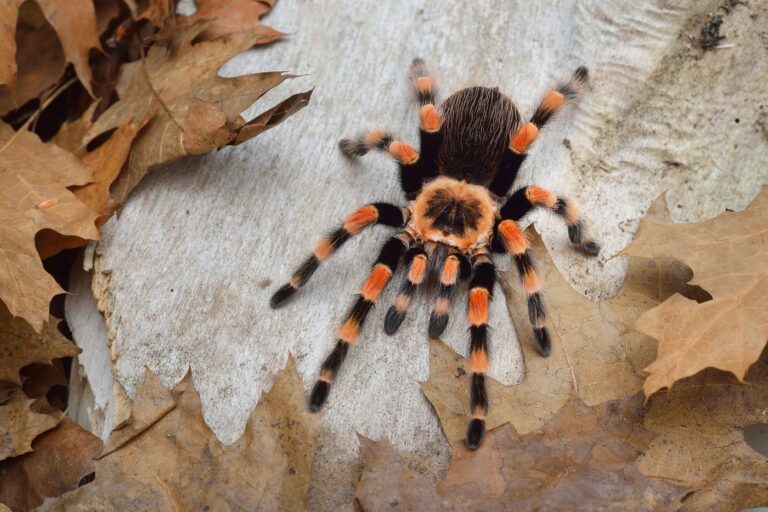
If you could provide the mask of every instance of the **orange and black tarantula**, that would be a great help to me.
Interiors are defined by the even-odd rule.
[[[392,335],[402,323],[418,286],[430,276],[440,285],[429,323],[429,336],[439,337],[447,325],[452,295],[458,279],[469,279],[468,319],[470,326],[471,418],[466,435],[466,445],[475,450],[483,441],[488,403],[484,377],[488,369],[488,307],[497,274],[489,251],[510,253],[516,263],[527,299],[536,348],[545,357],[552,350],[540,290],[540,283],[528,252],[528,241],[516,223],[535,207],[543,207],[564,219],[571,242],[582,252],[596,256],[600,247],[585,236],[583,224],[574,204],[541,187],[527,186],[507,195],[532,143],[537,139],[540,130],[566,102],[574,98],[587,80],[587,69],[581,66],[570,79],[545,95],[528,123],[523,123],[513,102],[496,88],[472,87],[457,91],[436,108],[435,84],[425,70],[422,60],[414,60],[410,77],[420,109],[420,151],[386,133],[376,130],[356,139],[343,139],[338,146],[346,156],[361,156],[374,149],[390,154],[398,163],[402,188],[409,203],[404,207],[383,203],[371,203],[350,214],[340,227],[322,239],[292,277],[271,299],[272,308],[280,307],[304,285],[320,265],[352,236],[376,223],[401,229],[385,243],[361,292],[338,331],[336,346],[324,362],[309,399],[309,407],[317,412],[328,398],[331,384],[368,315],[402,259],[408,270],[399,294],[386,315],[384,329]]]

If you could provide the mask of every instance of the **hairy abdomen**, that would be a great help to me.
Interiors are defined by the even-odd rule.
[[[445,100],[441,106],[442,118],[443,143],[438,154],[439,173],[461,180],[480,185],[487,185],[492,179],[510,136],[515,130],[519,122],[519,114],[513,102],[496,88],[470,87],[457,92]]]

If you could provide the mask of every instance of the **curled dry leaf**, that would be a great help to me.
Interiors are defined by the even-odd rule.
[[[580,397],[588,406],[632,394],[641,389],[643,380],[641,370],[653,359],[654,343],[651,339],[630,329],[638,314],[657,305],[676,292],[701,299],[701,290],[686,284],[691,274],[685,266],[670,260],[653,261],[634,259],[630,262],[625,283],[617,296],[599,303],[590,301],[573,289],[557,270],[540,238],[530,227],[526,232],[530,242],[532,255],[542,280],[543,292],[553,339],[552,354],[544,359],[534,350],[525,299],[513,269],[505,275],[504,286],[510,311],[525,355],[526,377],[521,384],[507,387],[489,378],[490,413],[487,420],[489,429],[509,421],[522,434],[538,429],[566,403],[574,387]],[[434,407],[450,442],[464,438],[468,414],[469,388],[466,361],[440,342],[432,341],[430,378],[421,387]]]
[[[69,419],[65,417],[57,427],[38,436],[32,443],[32,452],[0,462],[0,501],[16,512],[32,510],[44,503],[45,498],[58,496],[77,487],[83,478],[94,472],[93,460],[101,450],[102,444],[100,440]]]
[[[51,144],[43,144],[35,134],[26,131],[15,132],[6,124],[0,122],[0,227],[0,297],[12,315],[25,318],[39,333],[48,317],[48,308],[51,297],[64,291],[44,269],[35,246],[35,236],[38,231],[48,228],[64,235],[73,235],[86,239],[96,239],[99,233],[94,223],[98,215],[76,198],[67,187],[87,184],[91,178],[91,171],[71,154]]]
[[[51,317],[40,334],[35,333],[28,323],[20,318],[14,318],[8,311],[4,305],[0,304],[0,382],[6,381],[18,385],[22,385],[18,374],[23,367],[36,363],[49,363],[54,359],[74,356],[79,353],[80,349],[62,335],[57,328],[57,320]]]
[[[210,24],[200,35],[197,39],[207,41],[217,39],[228,35],[246,31],[257,33],[261,36],[255,44],[266,44],[276,41],[286,34],[261,24],[260,18],[272,9],[276,0],[196,0],[197,11],[189,17],[183,16],[177,17],[180,24],[189,25],[201,20],[211,20]]]
[[[261,36],[255,32],[243,32],[213,41],[191,44],[211,23],[202,21],[176,31],[169,49],[156,46],[150,48],[146,58],[125,65],[116,88],[120,99],[100,116],[86,134],[85,141],[128,122],[148,118],[149,122],[136,139],[126,168],[112,187],[113,197],[118,203],[122,202],[139,181],[153,168],[191,154],[197,154],[228,144],[238,144],[247,139],[239,135],[251,126],[239,114],[268,91],[290,77],[280,72],[266,72],[230,78],[219,77],[217,70],[228,60],[256,44]],[[297,107],[292,112],[305,105],[310,93],[303,93]],[[280,104],[297,105],[293,96]]]
[[[768,340],[768,252],[765,245],[768,232],[768,188],[743,212],[726,212],[709,221],[693,224],[670,224],[646,220],[642,222],[635,241],[625,250],[623,254],[656,258],[675,258],[693,269],[693,283],[710,293],[713,299],[699,304],[682,296],[673,296],[662,304],[638,317],[635,329],[659,340],[658,353],[655,360],[645,370],[651,373],[643,385],[646,396],[709,367],[729,371],[742,380],[748,369],[760,356]]]
[[[206,425],[202,417],[200,399],[189,374],[174,389],[176,407],[165,411],[155,384],[145,383],[135,400],[131,425],[145,425],[141,435],[119,439],[122,447],[108,441],[109,453],[96,462],[96,478],[93,482],[45,506],[44,510],[149,510],[307,510],[306,497],[321,418],[306,410],[304,390],[293,361],[289,359],[287,366],[277,378],[270,392],[264,395],[252,415],[242,437],[230,446],[222,445]],[[142,403],[149,400],[149,408]]]
[[[59,419],[47,414],[41,414],[32,410],[31,406],[35,400],[26,398],[23,393],[17,390],[9,402],[4,405],[0,406],[0,461],[26,453],[32,450],[32,441],[40,434],[53,428],[59,423]]]

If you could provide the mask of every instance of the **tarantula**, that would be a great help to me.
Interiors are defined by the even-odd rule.
[[[545,95],[528,123],[522,123],[516,106],[496,88],[470,87],[457,91],[436,108],[436,86],[419,58],[412,63],[410,79],[420,108],[420,152],[386,132],[374,131],[355,139],[342,139],[338,146],[348,157],[361,156],[372,150],[385,151],[397,161],[403,193],[409,201],[404,207],[383,203],[371,203],[348,215],[342,225],[322,239],[288,282],[272,296],[271,307],[280,307],[302,287],[319,267],[352,236],[376,223],[401,229],[385,243],[357,299],[338,330],[336,346],[324,362],[309,399],[310,410],[318,411],[327,399],[332,382],[369,313],[402,260],[408,268],[397,298],[385,316],[385,331],[392,335],[403,321],[417,289],[429,275],[440,284],[429,322],[429,336],[439,337],[447,325],[452,295],[458,279],[470,278],[468,316],[470,327],[471,418],[466,435],[466,445],[473,450],[481,444],[485,431],[485,418],[489,407],[484,377],[488,368],[488,307],[497,274],[488,251],[509,253],[515,261],[526,296],[535,345],[542,357],[550,354],[551,342],[545,324],[545,312],[540,293],[540,282],[528,252],[528,242],[516,223],[535,207],[543,207],[564,219],[572,245],[590,255],[597,255],[600,247],[585,236],[583,224],[573,203],[545,189],[528,185],[507,196],[531,144],[536,140],[541,129],[567,101],[574,99],[588,78],[587,68],[579,67],[570,79]]]

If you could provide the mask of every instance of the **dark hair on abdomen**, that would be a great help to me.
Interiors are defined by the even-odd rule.
[[[471,87],[459,91],[447,98],[441,105],[443,139],[438,156],[438,166],[441,174],[472,183],[487,186],[493,178],[499,162],[512,134],[519,124],[520,116],[513,102],[496,88],[478,87]]]

